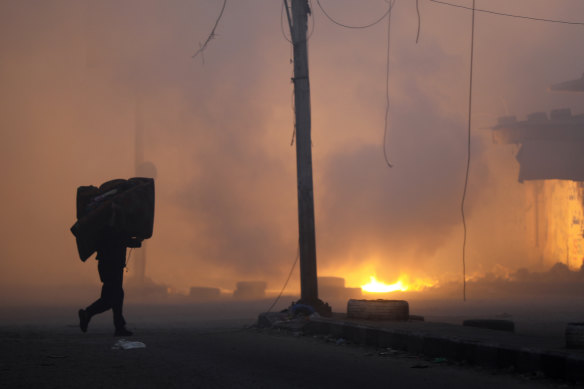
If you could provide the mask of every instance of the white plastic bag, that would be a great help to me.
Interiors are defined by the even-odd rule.
[[[112,348],[113,349],[121,349],[125,350],[132,349],[140,348],[144,348],[147,346],[142,342],[134,341],[130,341],[123,339],[121,339],[116,342]]]

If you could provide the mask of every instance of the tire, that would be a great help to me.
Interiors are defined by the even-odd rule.
[[[579,349],[584,348],[584,323],[568,323],[565,333],[566,341],[566,347],[572,349]]]
[[[480,328],[510,332],[514,332],[515,327],[514,322],[509,320],[487,319],[472,319],[463,321],[463,326],[466,326]]]
[[[384,300],[380,299],[376,300],[361,300],[349,299],[347,307],[347,317],[368,320],[384,320],[407,321],[409,318],[409,305],[407,301],[401,300]]]

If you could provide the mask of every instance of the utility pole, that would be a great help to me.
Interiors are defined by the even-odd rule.
[[[134,126],[135,124],[135,161],[134,168],[136,177],[156,178],[157,172],[156,166],[151,162],[145,160],[144,153],[144,126],[145,128],[142,97],[139,92],[139,88],[136,88],[135,95]],[[143,240],[141,248],[135,250],[133,257],[134,280],[137,287],[144,287],[147,280],[145,274],[147,258],[147,242]]]
[[[298,200],[300,273],[301,279],[301,300],[297,302],[311,306],[321,315],[331,315],[331,309],[329,305],[321,301],[318,296],[314,204],[311,147],[311,116],[307,42],[307,21],[310,10],[307,0],[291,0],[292,16],[292,21],[288,13],[287,0],[285,3],[289,21],[293,46],[294,64],[294,95],[295,103],[297,174]]]
[[[139,177],[143,176],[142,167],[144,163],[143,133],[144,127],[143,115],[141,103],[141,97],[136,90],[135,95],[134,126],[135,124],[135,163],[134,165],[135,175]],[[145,240],[142,244],[142,248],[135,250],[134,257],[134,279],[139,286],[144,286],[145,280],[146,258],[146,243]]]

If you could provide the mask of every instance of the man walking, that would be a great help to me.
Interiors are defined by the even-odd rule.
[[[80,328],[83,332],[87,331],[89,322],[94,315],[107,311],[111,308],[113,312],[113,318],[115,330],[114,336],[129,336],[133,333],[125,328],[126,323],[122,313],[123,302],[124,298],[123,283],[123,272],[126,265],[126,247],[141,247],[141,240],[134,238],[129,238],[116,231],[111,227],[107,227],[103,232],[100,242],[97,249],[98,270],[100,279],[103,284],[100,298],[85,309],[80,309],[78,313],[80,322]]]

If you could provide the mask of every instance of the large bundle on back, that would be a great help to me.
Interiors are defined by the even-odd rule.
[[[147,239],[151,237],[153,232],[154,210],[154,179],[135,177],[127,180],[121,179],[112,180],[102,184],[99,188],[92,186],[80,186],[77,191],[77,221],[71,228],[71,232],[75,235],[79,254],[82,261],[87,260],[97,249],[103,231],[107,228],[111,228],[122,235],[141,239]]]

